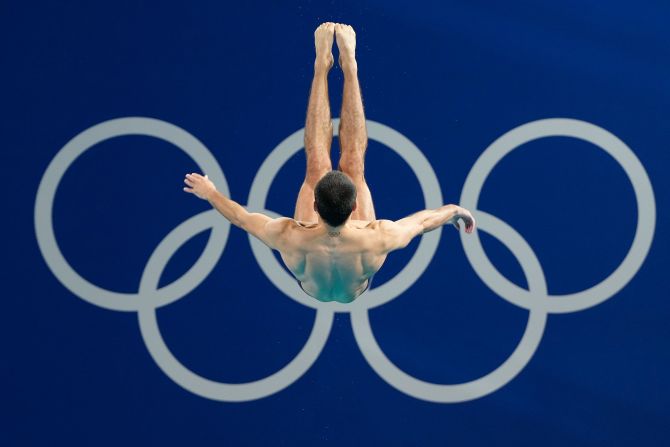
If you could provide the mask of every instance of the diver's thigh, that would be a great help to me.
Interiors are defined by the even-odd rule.
[[[296,203],[294,215],[294,219],[298,221],[309,222],[318,222],[318,217],[316,211],[314,211],[314,188],[304,181],[300,189]]]
[[[376,220],[376,215],[370,190],[364,178],[360,181],[356,182],[357,194],[357,207],[352,214],[351,218],[355,220],[360,220],[371,221]]]

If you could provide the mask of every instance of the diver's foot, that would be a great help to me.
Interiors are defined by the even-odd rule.
[[[356,69],[357,65],[355,55],[356,39],[356,35],[353,28],[349,25],[341,24],[335,24],[335,32],[339,54],[339,63],[343,70],[352,69]]]
[[[315,70],[324,70],[328,71],[332,67],[334,59],[332,53],[332,48],[334,37],[335,23],[327,22],[322,24],[316,29],[314,34],[315,38],[316,59],[315,60]]]

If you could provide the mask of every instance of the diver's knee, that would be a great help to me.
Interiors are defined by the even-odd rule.
[[[306,183],[313,188],[323,176],[332,170],[330,164],[318,164],[308,167],[305,179],[305,183]]]
[[[348,175],[355,183],[364,182],[364,165],[362,157],[354,158],[355,157],[347,158],[343,157],[340,161],[338,165],[338,169]]]

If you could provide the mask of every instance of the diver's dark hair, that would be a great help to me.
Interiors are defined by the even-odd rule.
[[[320,179],[315,188],[315,198],[317,211],[323,220],[331,226],[336,227],[345,222],[352,212],[356,201],[357,194],[355,185],[347,175],[340,171],[335,170],[329,172]]]

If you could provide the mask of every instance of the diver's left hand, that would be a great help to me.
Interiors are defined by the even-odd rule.
[[[212,181],[208,179],[207,175],[203,176],[196,173],[187,174],[183,182],[188,186],[183,188],[185,192],[195,194],[199,198],[205,200],[209,200],[217,191],[215,186]]]
[[[475,219],[469,210],[466,209],[459,206],[457,207],[457,211],[452,220],[452,222],[456,229],[460,231],[460,225],[458,221],[460,218],[465,225],[465,232],[469,234],[473,232],[476,226],[476,222]]]

